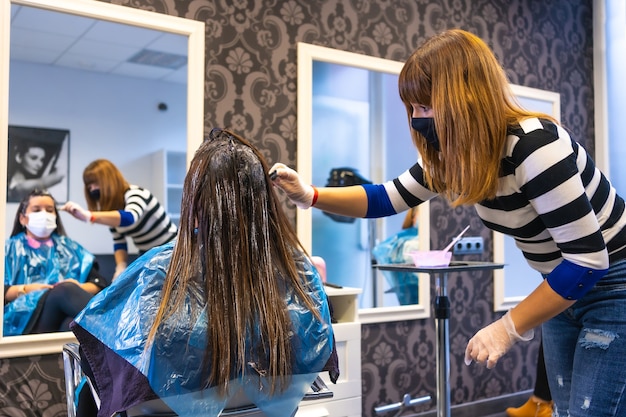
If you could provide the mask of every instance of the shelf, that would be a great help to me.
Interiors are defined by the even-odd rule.
[[[361,289],[349,287],[336,288],[325,286],[324,288],[327,295],[333,311],[333,318],[339,323],[355,322],[358,321],[358,296],[362,291]]]
[[[162,149],[154,153],[153,159],[154,171],[154,181],[152,191],[159,200],[174,223],[179,224],[182,195],[184,179],[186,174],[186,152],[167,150]]]

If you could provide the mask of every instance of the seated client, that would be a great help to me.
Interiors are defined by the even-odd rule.
[[[5,243],[4,310],[3,336],[62,331],[68,331],[71,320],[84,308],[91,297],[107,285],[107,280],[100,275],[94,256],[78,243],[66,236],[64,228],[53,198],[47,191],[33,190],[23,198],[18,207],[10,237]]]
[[[242,138],[228,130],[214,129],[196,152],[184,182],[179,233],[176,240],[149,251],[134,262],[104,291],[93,299],[71,325],[90,368],[102,403],[98,415],[107,416],[158,397],[180,416],[218,416],[232,397],[241,392],[268,416],[289,416],[294,414],[300,401],[320,371],[328,369],[334,382],[338,376],[336,354],[328,304],[318,272],[312,265],[282,209],[267,174],[267,166],[260,152]]]

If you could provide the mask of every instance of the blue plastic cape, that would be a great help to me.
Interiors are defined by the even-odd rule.
[[[97,294],[76,318],[73,329],[92,368],[101,366],[103,358],[94,358],[101,350],[90,351],[82,330],[87,332],[113,352],[135,367],[147,380],[152,390],[174,411],[181,417],[200,416],[219,416],[230,397],[240,388],[244,390],[247,398],[269,416],[291,416],[318,373],[323,369],[331,354],[334,342],[328,304],[319,275],[307,259],[301,268],[310,294],[322,317],[320,322],[305,306],[301,305],[290,288],[285,289],[285,299],[293,326],[294,372],[287,390],[270,397],[268,388],[271,381],[268,377],[260,377],[253,363],[245,375],[234,378],[226,398],[219,398],[216,387],[202,387],[202,376],[206,374],[202,368],[206,339],[206,311],[201,304],[201,298],[196,294],[187,296],[188,310],[202,311],[194,318],[186,312],[167,320],[152,346],[146,349],[146,340],[159,306],[161,292],[174,244],[172,242],[151,250],[136,260],[109,287]],[[108,406],[111,410],[120,411],[115,404]],[[98,368],[93,370],[98,384]],[[102,398],[108,393],[101,393]]]
[[[378,244],[373,248],[372,253],[378,264],[389,264],[412,263],[412,259],[409,254],[410,251],[414,251],[419,249],[418,240],[418,230],[415,226],[403,230],[391,236]],[[389,292],[395,292],[399,303],[403,305],[415,304],[419,302],[418,295],[418,277],[417,273],[388,271],[381,271],[385,277],[390,287]]]
[[[70,238],[53,233],[51,237],[54,246],[41,245],[38,249],[32,248],[28,243],[26,234],[22,232],[7,240],[5,244],[5,270],[4,287],[34,283],[55,284],[66,279],[74,279],[82,283],[86,282],[94,261],[94,256]],[[40,290],[27,293],[4,306],[3,336],[21,335],[30,320],[38,302],[47,290]]]

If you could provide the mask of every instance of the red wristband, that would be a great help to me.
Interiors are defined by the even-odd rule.
[[[312,201],[311,206],[314,206],[317,201],[319,193],[317,188],[314,186],[312,186],[314,193]]]
[[[94,214],[92,212],[90,219],[90,223],[94,223],[96,219]]]

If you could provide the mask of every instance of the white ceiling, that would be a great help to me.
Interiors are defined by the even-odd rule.
[[[187,37],[116,23],[12,4],[11,8],[10,57],[14,60],[127,76],[181,83],[187,83]],[[151,54],[140,63],[128,62],[138,53],[146,50],[160,53]],[[178,68],[168,68],[168,66],[181,66]]]

